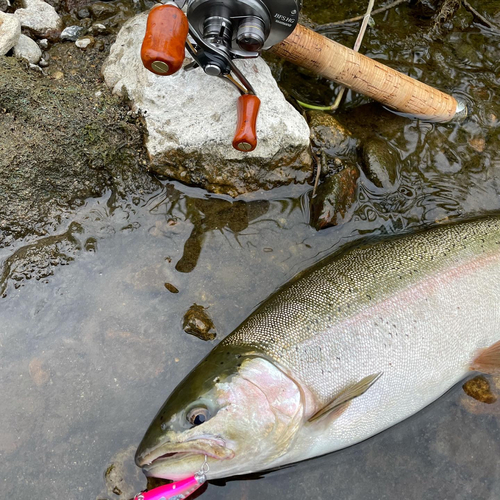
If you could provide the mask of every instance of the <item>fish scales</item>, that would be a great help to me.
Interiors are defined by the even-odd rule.
[[[500,249],[500,222],[496,217],[463,224],[445,226],[364,247],[355,248],[324,263],[279,292],[263,304],[254,314],[223,341],[223,345],[236,345],[261,350],[307,385],[316,398],[319,405],[326,403],[351,377],[363,375],[352,373],[352,369],[343,366],[343,359],[359,355],[359,364],[365,364],[364,376],[370,374],[370,369],[379,370],[371,360],[379,362],[385,348],[399,365],[404,365],[406,371],[418,370],[412,343],[423,342],[416,352],[436,351],[441,349],[441,356],[458,356],[459,343],[453,346],[447,337],[442,344],[434,338],[419,331],[423,318],[417,314],[428,314],[428,320],[437,328],[446,327],[435,322],[448,308],[462,307],[461,321],[467,324],[473,320],[481,323],[483,315],[490,314],[500,338],[499,305],[494,310],[470,312],[462,297],[445,296],[444,301],[434,296],[427,309],[398,311],[393,322],[389,321],[391,310],[381,306],[390,304],[402,308],[394,298],[401,297],[410,300],[425,296],[431,291],[421,290],[423,286],[447,287],[438,280],[456,269],[465,273],[486,256],[496,256],[493,264],[496,273],[486,283],[492,281],[487,291],[492,298],[500,291],[500,271],[498,260]],[[356,317],[366,322],[363,332],[352,330]],[[470,280],[478,281],[473,273]],[[474,325],[470,324],[470,331],[474,331]],[[404,377],[398,383],[404,383]]]

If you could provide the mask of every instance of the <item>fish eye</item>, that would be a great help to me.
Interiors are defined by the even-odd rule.
[[[196,426],[203,424],[205,421],[209,420],[210,416],[211,416],[209,410],[204,406],[200,406],[191,409],[187,414],[186,418],[191,425]]]

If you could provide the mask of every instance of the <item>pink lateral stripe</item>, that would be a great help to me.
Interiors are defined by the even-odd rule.
[[[205,481],[202,479],[198,480],[196,476],[194,476],[169,484],[158,487],[146,492],[136,495],[135,500],[169,500],[177,497],[186,498],[199,488]]]

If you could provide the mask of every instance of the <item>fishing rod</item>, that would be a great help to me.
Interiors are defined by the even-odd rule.
[[[233,85],[240,94],[237,106],[237,128],[232,144],[235,149],[246,152],[254,150],[257,144],[256,124],[260,101],[250,82],[234,63],[234,59],[246,59],[257,58],[263,50],[270,49],[275,54],[295,64],[380,102],[394,111],[407,114],[427,121],[448,122],[458,115],[463,116],[467,111],[464,103],[443,92],[346,47],[299,24],[298,18],[302,0],[177,0],[153,7],[148,16],[146,31],[141,50],[141,56],[144,66],[157,75],[173,75],[183,66],[186,48],[194,61],[184,66],[187,71],[201,67],[207,75],[219,77]]]

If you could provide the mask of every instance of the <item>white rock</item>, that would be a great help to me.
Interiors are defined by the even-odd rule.
[[[120,31],[103,68],[103,77],[116,94],[126,92],[133,103],[133,109],[144,114],[148,131],[147,146],[153,169],[162,174],[221,193],[233,195],[307,179],[311,174],[311,160],[308,151],[310,131],[306,121],[285,99],[278,87],[266,63],[261,59],[238,61],[238,66],[254,87],[262,102],[257,123],[258,145],[253,152],[243,153],[231,148],[236,126],[236,106],[239,93],[234,87],[218,78],[206,75],[200,68],[187,72],[182,70],[169,77],[157,76],[145,69],[140,58],[140,50],[145,31],[147,13],[142,13],[128,21]]]
[[[40,48],[44,50],[48,49],[49,47],[49,41],[46,39],[39,39],[37,42]]]
[[[83,38],[76,41],[75,44],[78,48],[85,49],[91,45],[92,41],[92,39],[88,38]]]
[[[42,54],[41,50],[37,43],[27,36],[21,34],[19,39],[17,43],[14,47],[14,56],[21,59],[26,59],[29,63],[36,64],[40,61]]]
[[[39,36],[44,36],[52,30],[58,30],[62,28],[62,21],[60,17],[52,6],[42,0],[22,0],[22,4],[24,8],[17,9],[14,13],[20,21],[22,26],[31,30]]]
[[[4,13],[0,11],[0,56],[5,55],[17,42],[21,34],[21,26],[19,20],[12,14]]]

